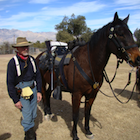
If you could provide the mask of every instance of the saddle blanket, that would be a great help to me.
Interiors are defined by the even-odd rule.
[[[72,53],[70,51],[66,56],[64,61],[64,65],[68,65],[71,58],[73,52],[80,46],[76,46],[76,47],[72,49]],[[64,55],[59,55],[55,57],[54,65],[57,65],[55,66],[59,65],[59,64],[61,60]]]
[[[59,55],[55,57],[54,65],[56,66],[59,65],[59,64],[61,60],[64,55]],[[64,66],[65,65],[69,64],[69,62],[71,58],[72,54],[70,53],[68,53],[65,58],[64,62]]]
[[[42,69],[48,69],[50,66],[49,61],[48,61],[50,56],[49,56],[47,52],[44,52],[40,58],[39,57],[40,62],[39,63],[39,67]],[[70,61],[72,54],[79,46],[77,46],[74,48],[67,54],[66,55],[64,62],[64,65],[68,65]],[[54,59],[54,66],[58,66],[60,62],[64,55],[57,55]]]

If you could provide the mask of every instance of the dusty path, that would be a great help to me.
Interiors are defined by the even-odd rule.
[[[138,102],[136,90],[133,96],[129,103],[125,104],[121,104],[114,98],[109,98],[105,96],[100,92],[99,92],[97,97],[93,105],[91,115],[90,124],[91,130],[94,135],[94,140],[140,140],[140,103]],[[70,93],[63,92],[63,100],[61,101],[54,100],[53,98],[51,99],[52,111],[54,113],[54,117],[52,121],[48,121],[44,120],[43,112],[40,106],[38,104],[38,116],[36,120],[36,128],[37,136],[38,140],[72,140],[71,134],[72,126],[71,98]],[[23,129],[20,123],[21,114],[19,110],[15,108],[13,102],[9,97],[7,92],[6,81],[6,74],[7,64],[9,60],[13,55],[0,55],[0,140],[23,140],[24,134]],[[128,71],[132,69],[124,62],[120,67],[117,73],[116,78],[112,85],[114,90],[116,94],[120,92],[126,84],[128,80]],[[81,140],[87,140],[84,134],[84,104],[81,104],[80,109],[80,117],[78,125],[78,135]],[[126,101],[128,97],[129,97],[135,82],[135,73],[133,72],[130,86],[128,86],[124,93],[119,97],[122,101]],[[116,65],[116,60],[115,56],[111,56],[111,57],[106,69],[108,74],[111,79],[114,73]],[[101,89],[104,92],[109,95],[113,95],[111,91],[108,84],[104,81],[104,83]],[[84,101],[84,97],[82,100]]]

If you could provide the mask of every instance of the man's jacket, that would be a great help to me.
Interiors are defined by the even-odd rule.
[[[7,87],[9,95],[12,99],[14,103],[17,103],[19,100],[19,98],[17,94],[17,89],[15,87],[18,83],[19,82],[18,79],[20,78],[18,78],[16,66],[14,58],[12,58],[9,62],[7,68]],[[25,82],[35,80],[37,84],[37,91],[41,93],[41,91],[42,81],[40,72],[34,58],[31,56],[29,56],[27,60],[28,69],[25,75],[23,76],[22,81],[23,82]],[[18,55],[16,55],[18,59],[20,67],[21,72],[21,74],[24,69],[25,63],[25,61],[21,59]],[[31,62],[29,57],[32,57],[36,65],[36,73],[34,73],[33,66]]]

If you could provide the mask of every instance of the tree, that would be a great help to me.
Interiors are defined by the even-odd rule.
[[[66,31],[58,31],[58,32],[56,36],[57,41],[66,42],[67,43],[72,40],[74,40],[74,37]]]
[[[79,16],[81,15],[77,16],[77,17],[76,19],[74,13],[71,17],[71,19],[69,19],[68,29],[68,33],[69,33],[77,37],[86,31],[87,27],[86,25],[85,18],[84,16]]]
[[[35,41],[37,42],[33,44],[33,47],[36,48],[46,48],[45,42],[40,43],[40,41]]]
[[[5,41],[5,43],[4,41],[2,45],[0,45],[0,54],[9,54],[13,52],[13,49],[8,41]]]
[[[81,35],[81,39],[82,37],[84,41],[87,42],[89,41],[92,35],[95,31],[91,31],[91,29],[89,28],[87,28],[86,32]]]
[[[56,25],[55,24],[55,29],[58,30],[58,33],[59,35],[57,35],[56,39],[62,41],[60,37],[60,34],[61,34],[61,37],[64,36],[64,35],[62,35],[63,32],[59,32],[62,31],[64,31],[65,34],[66,35],[70,37],[71,34],[73,36],[76,37],[78,37],[82,35],[87,29],[86,22],[85,23],[85,18],[84,16],[80,16],[80,15],[76,18],[74,14],[72,14],[70,20],[66,15],[63,19],[62,22]],[[67,35],[66,32],[68,33]],[[69,34],[70,34],[69,36],[68,34]],[[60,38],[57,38],[58,37]]]
[[[64,17],[61,23],[60,23],[56,25],[55,24],[55,29],[59,31],[67,31],[68,27],[69,20],[67,16],[64,16]]]
[[[138,46],[140,47],[140,29],[137,28],[134,32],[134,35],[137,41]]]

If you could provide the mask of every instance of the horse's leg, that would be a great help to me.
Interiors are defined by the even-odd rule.
[[[79,117],[79,110],[81,99],[82,96],[78,93],[74,93],[72,96],[72,103],[73,117],[73,131],[72,129],[73,140],[79,140],[78,136],[77,135],[77,125]]]
[[[46,84],[45,80],[43,81],[42,82],[42,90],[43,100],[44,110],[44,114],[45,118],[51,118],[50,117],[50,116],[52,113],[51,114],[50,101],[51,92],[50,85],[46,91]],[[48,116],[49,113],[49,117]]]
[[[50,102],[51,90],[50,86],[49,86],[45,93],[45,99],[46,97],[45,101],[46,100],[44,107],[44,113],[45,115],[49,114],[53,114],[51,112]]]
[[[44,111],[45,119],[47,119],[49,121],[53,116],[51,111],[50,102],[51,91],[51,87],[49,85],[48,89],[47,89],[45,94],[46,94],[45,98],[46,96],[46,103],[44,107]]]
[[[138,92],[138,99],[140,102],[140,69],[136,69],[138,70],[136,73],[136,89]]]
[[[44,108],[43,106],[44,110],[44,114],[45,114],[46,106],[46,101],[47,103],[46,98],[46,82],[42,80],[42,96],[43,102]]]
[[[89,99],[87,96],[85,99],[85,125],[86,137],[91,139],[92,137],[93,139],[93,135],[90,130],[89,125],[90,116],[91,110],[92,105],[95,99],[97,94],[96,95],[95,93],[93,97]]]

